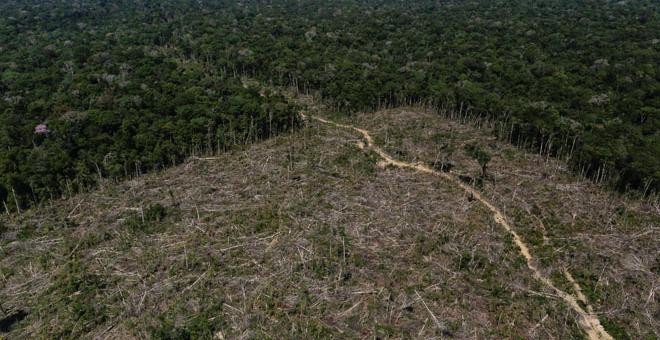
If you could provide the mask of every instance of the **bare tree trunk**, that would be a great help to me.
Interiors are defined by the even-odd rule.
[[[101,171],[97,163],[95,161],[94,163],[97,170],[98,178],[99,176],[99,185],[102,189],[103,187],[103,179]]]
[[[11,189],[15,204],[16,204],[17,211],[20,216],[21,213],[21,209],[20,211],[19,203],[16,196],[15,191],[13,187],[11,187]]]

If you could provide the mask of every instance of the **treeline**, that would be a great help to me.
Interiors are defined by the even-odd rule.
[[[240,77],[249,76],[274,85],[295,86],[301,91],[317,91],[338,110],[348,112],[411,104],[423,104],[506,122],[507,130],[499,129],[509,140],[552,154],[568,154],[576,170],[600,181],[609,181],[623,191],[629,188],[647,191],[660,190],[660,105],[659,66],[660,32],[659,3],[652,1],[618,2],[603,1],[577,2],[566,0],[538,1],[353,1],[181,1],[8,1],[0,4],[1,125],[0,182],[28,196],[48,196],[75,181],[88,186],[98,175],[113,176],[129,173],[129,166],[147,169],[177,162],[194,148],[219,149],[290,128],[294,115],[283,97],[262,96],[241,86]],[[32,131],[39,122],[46,122],[51,133],[36,137]],[[38,168],[45,165],[51,170],[51,180]]]

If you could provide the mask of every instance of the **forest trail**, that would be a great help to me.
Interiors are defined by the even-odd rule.
[[[394,159],[374,143],[373,138],[367,130],[352,126],[338,123],[316,116],[308,116],[300,111],[300,115],[303,120],[312,119],[329,125],[359,132],[366,142],[366,147],[378,154],[383,160],[381,164],[411,169],[419,172],[438,176],[459,187],[479,201],[490,210],[496,223],[503,227],[512,237],[519,250],[520,254],[525,258],[527,266],[532,272],[533,277],[547,287],[553,290],[555,294],[567,303],[579,315],[579,323],[590,339],[614,339],[611,335],[605,330],[597,316],[593,313],[593,309],[586,300],[579,285],[572,277],[568,271],[564,270],[565,275],[573,286],[577,297],[556,287],[548,277],[542,274],[536,266],[534,259],[528,247],[520,236],[507,221],[503,213],[476,190],[449,173],[436,171],[424,164],[418,163],[410,163]],[[578,300],[586,306],[587,311],[579,304]],[[357,147],[365,147],[362,143]]]

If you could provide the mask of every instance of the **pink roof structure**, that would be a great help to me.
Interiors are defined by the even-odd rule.
[[[34,132],[36,134],[46,134],[49,132],[48,128],[46,124],[39,124],[35,127]]]

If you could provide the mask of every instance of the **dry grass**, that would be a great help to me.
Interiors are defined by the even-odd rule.
[[[374,153],[357,148],[358,135],[312,122],[305,129],[209,160],[192,160],[184,165],[67,200],[11,218],[2,241],[0,265],[0,300],[4,309],[29,309],[28,317],[13,326],[8,337],[72,337],[129,338],[157,337],[294,338],[338,337],[343,338],[479,337],[570,338],[582,336],[571,310],[531,278],[510,237],[493,222],[488,211],[455,188],[432,177],[390,167],[379,168]],[[446,139],[436,135],[450,133],[458,148],[451,158],[460,173],[477,174],[478,165],[462,153],[461,143],[474,139],[487,143],[495,156],[489,168],[495,184],[487,180],[483,189],[508,215],[542,261],[541,268],[570,291],[571,287],[561,269],[569,268],[596,309],[613,327],[625,330],[631,337],[658,336],[658,214],[640,202],[626,201],[573,178],[558,163],[546,162],[499,144],[482,131],[444,121],[431,114],[397,110],[353,117],[353,124],[373,130],[379,144],[402,159],[432,161]]]

